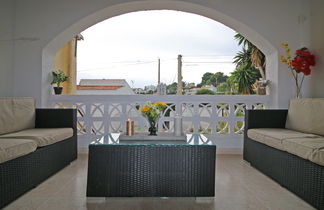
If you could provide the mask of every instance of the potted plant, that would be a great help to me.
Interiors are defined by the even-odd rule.
[[[270,84],[270,80],[264,80],[260,79],[260,80],[256,82],[256,91],[258,95],[266,95],[266,87]]]
[[[56,84],[56,86],[54,86],[54,91],[56,95],[58,95],[62,93],[63,87],[61,87],[61,83],[65,82],[66,80],[67,82],[68,76],[61,70],[56,70],[52,72],[53,78],[52,83],[51,81],[52,86],[54,84]]]

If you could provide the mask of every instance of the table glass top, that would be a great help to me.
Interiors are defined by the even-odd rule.
[[[211,140],[204,135],[202,134],[186,134],[186,140],[130,140],[132,139],[126,140],[120,140],[121,133],[110,133],[90,143],[93,145],[117,145],[115,144],[122,145],[162,145],[160,144],[167,145],[215,145]]]

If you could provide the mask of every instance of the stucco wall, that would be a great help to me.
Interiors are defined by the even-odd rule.
[[[62,94],[76,94],[76,55],[75,57],[76,44],[77,40],[75,38],[64,44],[64,46],[58,50],[54,57],[54,69],[57,70],[61,70],[65,72],[68,77],[67,81],[61,84],[63,88],[63,90]]]
[[[13,91],[13,77],[12,73],[13,65],[13,46],[14,42],[13,38],[14,16],[14,5],[13,1],[9,0],[2,0],[0,3],[0,97],[9,96],[13,95],[12,89]]]
[[[175,0],[171,1],[161,0],[134,1],[128,0],[94,0],[90,1],[86,0],[27,0],[25,1],[15,1],[15,20],[14,29],[16,37],[32,37],[40,40],[29,42],[17,42],[14,47],[15,51],[13,73],[14,88],[12,95],[19,96],[31,96],[36,97],[39,105],[46,105],[47,98],[50,93],[49,78],[49,72],[53,67],[53,62],[49,58],[54,57],[54,52],[77,33],[97,22],[109,17],[127,12],[151,9],[173,9],[200,14],[217,20],[244,34],[266,53],[274,62],[268,63],[268,78],[273,80],[271,90],[273,107],[286,107],[289,99],[294,96],[294,88],[293,81],[289,72],[283,64],[278,63],[278,54],[281,50],[279,44],[284,41],[289,42],[292,48],[297,48],[309,42],[309,9],[307,0],[247,0],[243,2],[239,0],[216,0],[210,1],[204,0],[185,0],[181,1]],[[319,79],[312,77],[312,82],[315,86],[319,83]],[[305,17],[306,21],[300,21],[300,16]],[[310,92],[306,91],[304,96],[308,96]],[[317,14],[323,11],[313,11]],[[274,49],[268,47],[273,45]]]
[[[324,11],[323,13],[324,5],[324,1],[320,0],[311,1],[311,9],[310,13],[311,17],[310,16],[311,22],[311,30],[310,49],[316,54],[317,62],[316,66],[311,76],[312,78],[312,82],[310,85],[310,90],[312,97],[324,97],[324,21]]]

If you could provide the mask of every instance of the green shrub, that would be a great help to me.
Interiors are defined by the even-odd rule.
[[[202,90],[198,90],[196,93],[196,95],[215,95],[215,92],[211,90],[207,89],[200,89]]]

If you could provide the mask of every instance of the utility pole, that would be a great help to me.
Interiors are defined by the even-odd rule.
[[[183,90],[182,83],[182,55],[178,55],[178,82],[177,91],[177,95],[182,95],[182,88]]]
[[[160,85],[160,58],[158,58],[158,85]]]

